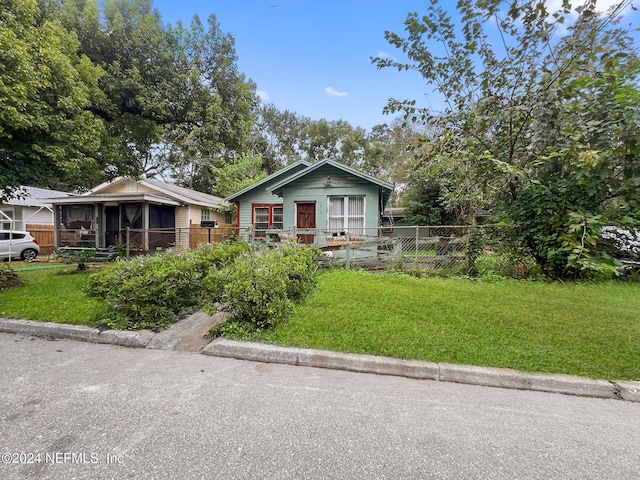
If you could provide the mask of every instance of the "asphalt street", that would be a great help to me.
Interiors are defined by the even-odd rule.
[[[0,333],[0,479],[48,478],[73,479],[310,478],[522,479],[636,479],[640,477],[640,404],[636,403],[313,368],[251,362],[176,351],[137,349],[64,340],[52,341],[17,335]]]

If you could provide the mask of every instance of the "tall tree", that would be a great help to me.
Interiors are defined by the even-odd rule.
[[[308,125],[312,122],[310,118],[301,116],[289,110],[279,111],[274,104],[259,105],[256,111],[256,120],[251,139],[251,148],[254,153],[261,156],[263,161],[263,169],[270,174],[287,165],[300,160],[306,156],[302,150],[307,134]]]
[[[266,177],[266,173],[262,169],[262,158],[246,154],[244,154],[227,162],[220,167],[212,166],[211,169],[216,182],[212,190],[213,194],[224,198],[247,187]]]
[[[361,168],[365,172],[382,179],[392,182],[394,186],[394,191],[390,200],[392,204],[397,203],[409,185],[413,172],[416,166],[416,159],[420,151],[425,148],[427,136],[423,132],[421,126],[405,122],[397,117],[390,125],[384,124],[375,125],[367,137],[368,143],[365,152],[364,163]]]
[[[366,131],[361,127],[355,127],[343,120],[333,121],[322,119],[310,122],[307,126],[305,140],[302,149],[309,161],[314,162],[326,159],[333,159],[356,168],[363,165],[366,145]]]
[[[425,147],[424,136],[419,125],[403,122],[399,117],[389,124],[375,125],[369,133],[362,128],[352,126],[346,121],[313,120],[288,110],[280,111],[272,104],[259,105],[251,141],[251,148],[254,153],[262,157],[264,170],[269,174],[285,166],[302,159],[313,162],[329,158],[336,160],[359,169],[376,177],[390,181],[396,185],[391,201],[396,202],[405,190],[415,165],[416,152]]]
[[[196,15],[188,28],[180,22],[174,27],[165,25],[150,0],[105,0],[100,4],[95,0],[64,0],[60,18],[80,39],[83,53],[106,72],[99,84],[105,95],[105,101],[94,107],[94,112],[103,119],[108,133],[102,140],[102,152],[108,165],[103,174],[155,177],[167,175],[184,185],[209,192],[214,183],[209,165],[223,162],[246,150],[248,137],[253,121],[252,110],[257,102],[254,84],[238,71],[233,37],[222,30],[214,14],[204,25]]]
[[[255,93],[255,84],[238,71],[234,40],[231,35],[223,32],[214,14],[208,18],[206,29],[197,15],[193,17],[190,27],[186,28],[179,22],[176,27],[169,30],[174,69],[169,97],[172,122],[165,130],[164,141],[169,147],[169,157],[175,175],[181,183],[203,191],[210,191],[215,182],[211,175],[210,165],[221,166],[226,162],[232,162],[236,155],[248,151],[250,134],[254,121],[253,110],[257,107],[258,99]]]
[[[450,199],[467,197],[471,204],[492,206],[496,218],[515,226],[513,240],[516,247],[525,249],[549,275],[556,277],[614,271],[599,240],[599,224],[639,223],[638,205],[639,157],[640,111],[633,99],[638,97],[638,61],[632,41],[625,31],[613,25],[630,2],[622,1],[605,14],[598,13],[595,0],[573,9],[567,0],[557,12],[548,11],[548,1],[460,0],[457,5],[459,22],[432,0],[425,16],[409,15],[406,22],[407,37],[387,32],[387,40],[408,54],[408,62],[376,58],[377,66],[418,70],[444,99],[443,112],[417,108],[415,101],[392,101],[387,108],[436,126],[440,134],[422,160],[422,166],[430,172],[445,172],[451,179]],[[558,32],[568,32],[559,39]]]
[[[90,107],[102,97],[97,85],[103,72],[94,66],[86,56],[78,55],[79,44],[75,36],[66,31],[56,19],[49,16],[45,2],[33,0],[6,0],[0,10],[0,184],[4,187],[0,196],[0,202],[10,194],[13,187],[20,184],[70,189],[87,185],[95,173],[103,124],[90,112]]]
[[[161,172],[165,167],[162,161],[161,151],[163,125],[171,122],[167,101],[166,91],[172,80],[172,60],[168,45],[167,33],[158,12],[152,9],[150,0],[106,0],[100,4],[95,0],[64,0],[60,16],[66,27],[77,35],[80,40],[81,51],[106,72],[100,79],[100,87],[105,95],[105,100],[94,107],[94,112],[102,118],[107,132],[102,138],[102,153],[105,164],[103,174],[109,176],[126,175],[136,177],[144,175],[151,177]]]

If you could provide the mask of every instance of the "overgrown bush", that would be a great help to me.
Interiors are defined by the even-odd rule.
[[[540,277],[542,273],[532,256],[528,254],[526,249],[514,241],[516,226],[502,224],[475,226],[469,229],[469,239],[466,250],[468,261],[468,274],[473,277],[496,278],[515,278],[519,279]]]
[[[177,317],[199,306],[202,302],[202,294],[201,283],[211,269],[222,268],[236,257],[251,248],[245,243],[222,243],[220,244],[203,246],[187,252],[168,251],[164,254],[117,261],[113,267],[105,269],[90,276],[86,290],[89,295],[104,299],[111,308],[110,312],[101,318],[100,322],[104,327],[121,329],[162,328],[175,322]]]
[[[210,308],[214,302],[219,302],[223,310],[229,312],[235,322],[246,323],[252,329],[265,329],[278,323],[290,313],[294,303],[304,297],[314,285],[320,251],[316,248],[299,246],[291,244],[272,249],[245,252],[239,256],[225,268],[218,270],[211,270],[202,285],[206,291]]]

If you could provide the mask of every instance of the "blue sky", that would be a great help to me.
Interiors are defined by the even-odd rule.
[[[424,10],[425,0],[154,0],[153,5],[160,13],[164,22],[174,24],[178,19],[188,24],[195,12],[205,21],[212,12],[216,14],[223,31],[232,34],[235,38],[239,70],[254,81],[264,101],[271,102],[280,110],[290,110],[313,119],[346,120],[354,126],[360,126],[369,130],[373,125],[391,121],[394,117],[381,113],[389,98],[418,98],[425,93],[425,85],[417,73],[385,69],[379,71],[370,59],[381,52],[398,55],[384,38],[385,30],[401,33],[408,12]]]
[[[290,110],[313,119],[342,120],[369,130],[376,124],[391,122],[394,117],[381,113],[389,98],[412,99],[425,103],[425,95],[432,91],[416,72],[388,69],[378,70],[369,58],[387,54],[401,59],[403,55],[384,39],[385,29],[403,35],[404,22],[409,12],[426,12],[427,0],[153,0],[153,5],[160,13],[164,22],[174,24],[179,20],[188,25],[195,12],[205,21],[211,13],[215,13],[223,31],[232,34],[235,39],[239,70],[256,83],[258,91],[264,101],[273,103],[279,110]],[[603,7],[613,4],[615,0],[601,0],[597,3]],[[550,5],[560,4],[561,0],[549,0]],[[435,107],[433,97],[429,94],[431,107]]]

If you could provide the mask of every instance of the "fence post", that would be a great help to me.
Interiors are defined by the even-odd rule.
[[[350,258],[351,254],[350,245],[350,235],[348,231],[345,234],[346,245],[345,246],[345,267],[348,271],[350,268]]]
[[[126,258],[129,259],[130,257],[130,227],[126,227]]]
[[[415,262],[414,266],[416,270],[418,267],[419,244],[419,226],[416,226],[415,243]]]

